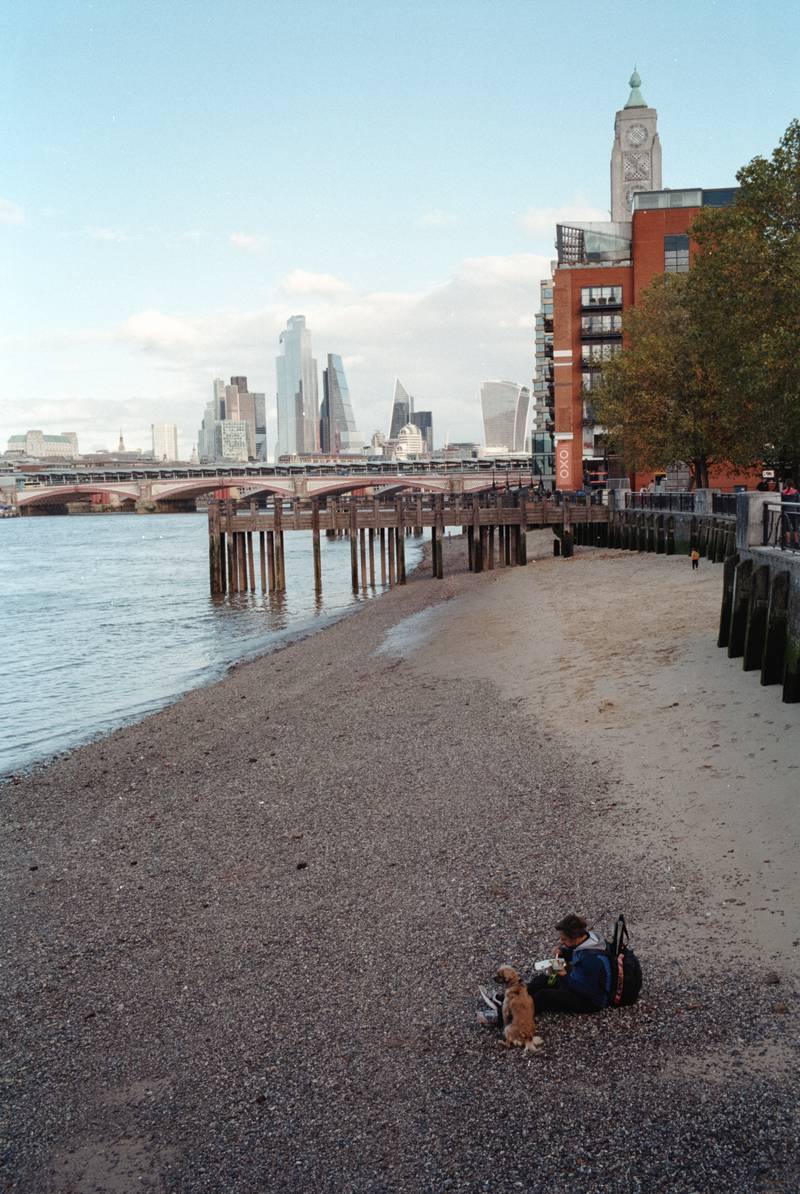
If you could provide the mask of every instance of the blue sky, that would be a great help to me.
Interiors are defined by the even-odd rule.
[[[130,446],[148,446],[151,420],[176,421],[185,451],[191,446],[213,378],[246,372],[253,387],[274,396],[277,335],[289,314],[306,313],[320,364],[329,350],[344,355],[360,428],[366,435],[387,424],[394,374],[434,413],[436,440],[480,438],[477,386],[486,376],[530,381],[533,317],[559,211],[602,218],[608,205],[608,172],[615,110],[624,104],[634,63],[647,101],[658,110],[666,186],[729,186],[737,168],[758,153],[769,154],[800,107],[800,5],[787,2],[576,3],[346,0],[297,3],[202,0],[28,0],[0,11],[5,63],[0,85],[6,130],[0,188],[0,251],[3,261],[0,443],[29,427],[78,431],[82,450],[113,445],[121,427]]]

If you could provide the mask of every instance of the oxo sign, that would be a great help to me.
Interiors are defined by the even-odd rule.
[[[562,442],[558,445],[556,454],[557,460],[557,478],[559,487],[568,487],[571,483],[571,444],[568,442]]]

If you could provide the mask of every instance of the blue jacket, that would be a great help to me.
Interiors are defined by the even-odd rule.
[[[591,931],[586,941],[571,949],[561,949],[561,954],[570,963],[567,975],[559,980],[558,986],[569,990],[590,1002],[594,1008],[603,1008],[608,1005],[611,985],[611,966],[603,942]]]

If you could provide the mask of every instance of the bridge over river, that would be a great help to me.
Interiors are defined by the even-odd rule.
[[[68,502],[99,498],[143,512],[167,511],[182,508],[205,496],[248,498],[279,497],[292,501],[307,501],[367,489],[386,495],[404,490],[443,494],[468,494],[532,483],[531,467],[524,468],[521,463],[482,461],[473,464],[415,463],[406,465],[390,462],[338,469],[334,466],[299,468],[288,466],[246,466],[221,469],[47,470],[25,475],[15,497],[19,512],[65,506]]]

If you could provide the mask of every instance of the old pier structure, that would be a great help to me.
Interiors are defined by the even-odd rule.
[[[603,506],[562,504],[544,500],[531,500],[524,489],[511,493],[496,491],[468,494],[426,494],[364,497],[355,495],[287,501],[277,494],[265,508],[255,502],[210,502],[208,514],[210,583],[212,593],[285,590],[284,536],[287,531],[311,531],[315,589],[322,589],[321,535],[349,537],[353,591],[375,586],[378,569],[382,586],[406,582],[405,539],[410,535],[422,536],[426,529],[430,531],[432,576],[443,578],[442,541],[447,528],[456,528],[467,537],[469,568],[476,572],[527,564],[526,530],[551,526],[568,542],[573,524],[607,523],[608,513]]]

